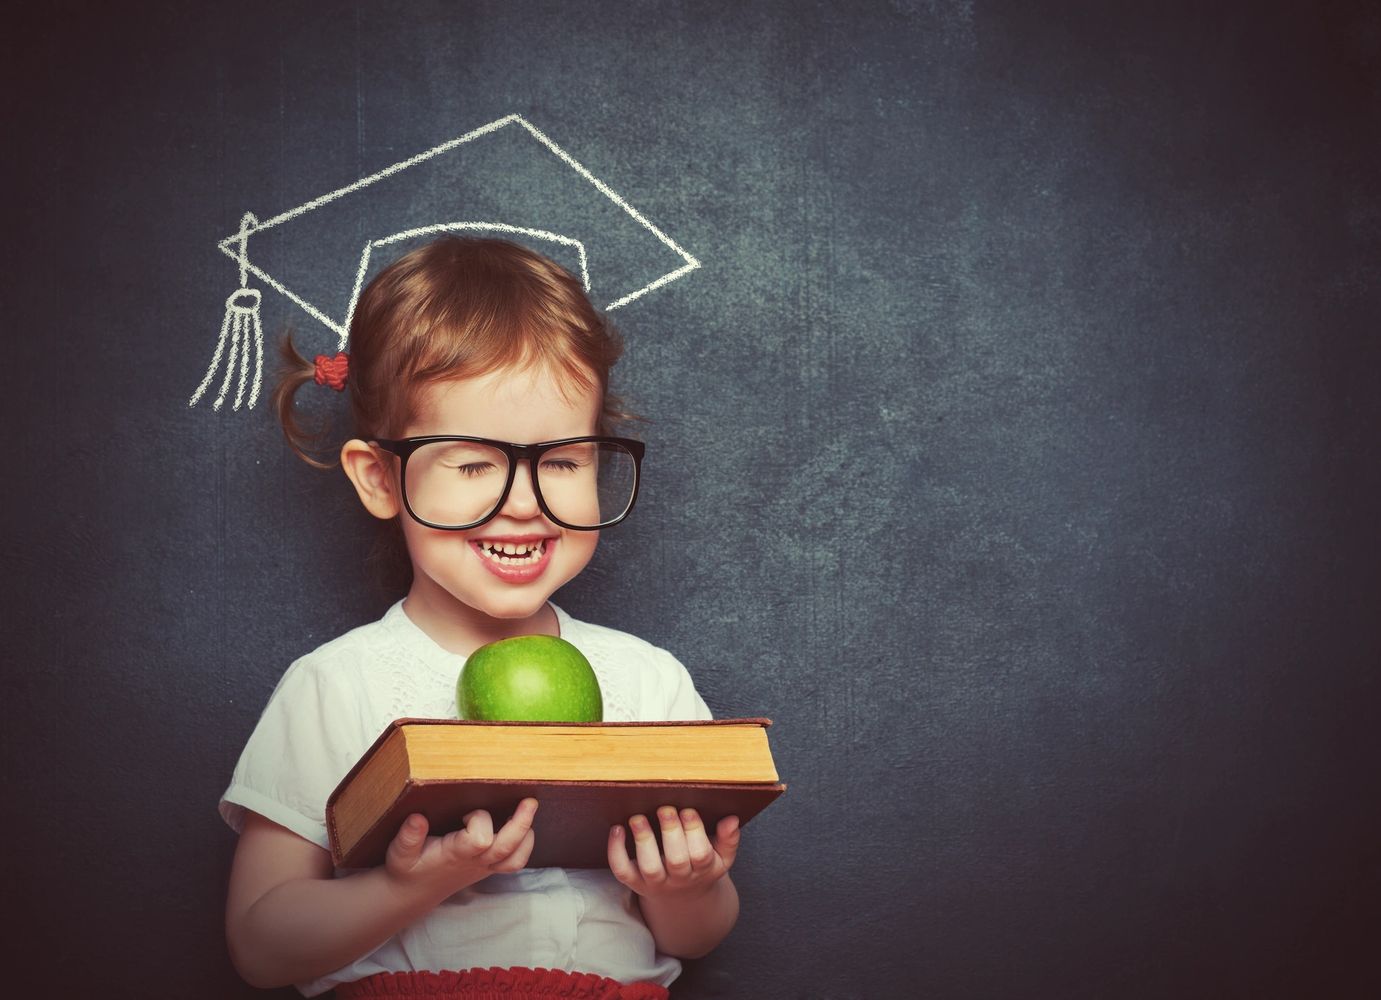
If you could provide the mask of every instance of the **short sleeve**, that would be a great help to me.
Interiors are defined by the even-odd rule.
[[[238,833],[242,831],[247,808],[283,826],[324,849],[330,849],[324,814],[326,799],[357,759],[358,708],[341,676],[305,659],[294,662],[278,683],[240,757],[218,806],[221,817]]]
[[[661,682],[663,703],[665,707],[660,718],[665,721],[698,720],[709,720],[714,717],[698,692],[686,667],[672,654],[664,650],[659,650],[658,665]]]

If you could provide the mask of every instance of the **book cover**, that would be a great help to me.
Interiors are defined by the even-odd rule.
[[[372,867],[382,863],[387,848],[408,815],[417,811],[428,818],[430,835],[441,835],[463,827],[463,817],[475,809],[489,810],[496,832],[525,797],[532,796],[540,803],[534,822],[534,848],[527,867],[607,868],[608,828],[638,813],[648,816],[656,832],[655,810],[662,805],[696,809],[710,831],[723,816],[736,815],[743,826],[785,791],[786,785],[775,780],[704,780],[704,766],[689,766],[686,770],[700,774],[698,780],[678,780],[675,762],[667,762],[647,772],[667,775],[657,780],[599,780],[608,768],[592,753],[587,778],[557,780],[544,776],[540,758],[531,762],[523,778],[481,778],[458,759],[453,770],[433,755],[424,768],[415,749],[409,755],[405,727],[428,727],[425,736],[444,745],[448,734],[431,726],[546,727],[542,739],[564,741],[597,735],[583,730],[613,730],[619,749],[634,754],[642,739],[652,748],[674,734],[661,727],[760,727],[764,732],[771,722],[763,718],[626,723],[499,723],[464,720],[407,718],[391,723],[328,797],[326,813],[333,863],[343,869]],[[764,739],[760,758],[722,769],[726,774],[745,773],[777,777]],[[723,743],[711,729],[699,735],[705,747]],[[449,776],[451,769],[465,777]]]

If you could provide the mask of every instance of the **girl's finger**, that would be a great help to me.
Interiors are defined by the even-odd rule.
[[[662,835],[662,844],[663,864],[669,876],[683,878],[690,875],[693,870],[689,852],[686,834],[683,830],[680,815],[675,807],[663,806],[658,809],[657,813]]]
[[[696,809],[683,809],[681,813],[681,823],[684,831],[690,863],[693,871],[700,871],[712,868],[714,864],[715,854],[707,835],[706,830]]]
[[[491,866],[491,870],[504,873],[511,873],[519,871],[526,867],[535,843],[535,831],[529,829],[517,848],[509,855],[500,862]]]
[[[489,849],[493,842],[494,837],[492,819],[487,810],[476,810],[463,817],[464,827],[459,832],[465,840],[464,853],[471,855],[478,855]]]
[[[715,849],[722,861],[726,869],[733,865],[740,843],[740,832],[738,816],[729,816],[718,821],[715,842]]]
[[[398,833],[388,847],[386,860],[396,868],[405,869],[414,865],[422,853],[426,841],[427,823],[426,817],[418,813],[410,816],[401,827]]]
[[[619,882],[637,892],[642,886],[642,880],[635,867],[631,863],[625,843],[625,831],[622,823],[611,828],[607,852],[610,870]]]
[[[531,831],[538,805],[537,800],[532,798],[525,798],[520,802],[513,815],[504,825],[494,837],[492,848],[488,851],[489,856],[499,859],[506,858],[522,845],[527,835]]]
[[[638,870],[645,882],[652,887],[666,881],[667,874],[663,866],[657,840],[646,817],[640,814],[630,818],[630,826],[633,830]]]

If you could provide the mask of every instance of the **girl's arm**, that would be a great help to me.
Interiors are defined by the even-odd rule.
[[[635,891],[644,920],[661,952],[680,958],[700,958],[707,954],[724,939],[739,918],[739,895],[728,874],[737,854],[741,838],[737,815],[720,819],[712,845],[697,810],[663,806],[657,811],[662,833],[661,851],[645,815],[631,816],[629,823],[634,835],[636,864],[631,860],[624,845],[622,824],[611,828],[608,855],[610,867],[617,880]]]
[[[487,811],[468,813],[465,827],[445,837],[426,837],[426,819],[412,816],[390,845],[385,864],[357,875],[334,879],[329,852],[249,810],[232,863],[226,911],[226,940],[233,966],[248,984],[266,989],[316,979],[373,951],[403,928],[422,918],[443,900],[495,872],[514,872],[525,867],[534,842],[531,825],[537,802],[528,798],[496,835]]]

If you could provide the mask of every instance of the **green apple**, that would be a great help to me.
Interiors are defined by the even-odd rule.
[[[599,682],[587,658],[572,644],[556,636],[528,635],[498,640],[475,649],[469,656],[457,681],[457,705],[460,717],[467,720],[500,721],[603,722],[603,707]]]

